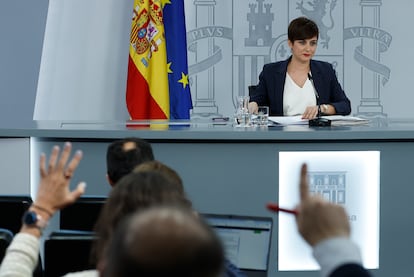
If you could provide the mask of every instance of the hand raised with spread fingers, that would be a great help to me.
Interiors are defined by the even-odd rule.
[[[47,165],[46,164],[46,156],[42,153],[40,157],[40,175],[41,179],[39,185],[37,195],[33,204],[45,210],[51,215],[52,215],[58,210],[74,202],[84,193],[86,184],[83,182],[79,183],[73,191],[70,191],[70,181],[82,158],[82,153],[80,150],[76,151],[71,160],[70,157],[72,146],[70,142],[66,142],[62,151],[60,151],[60,146],[54,146]]]

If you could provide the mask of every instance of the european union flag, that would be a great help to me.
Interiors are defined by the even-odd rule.
[[[187,52],[185,19],[184,6],[184,0],[171,0],[171,3],[164,4],[163,15],[167,52],[168,73],[169,85],[170,107],[170,119],[190,119],[190,111],[193,107],[191,97],[188,70]]]

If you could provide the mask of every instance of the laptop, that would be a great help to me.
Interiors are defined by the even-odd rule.
[[[227,259],[229,260],[240,269],[249,277],[266,277],[268,272],[269,259],[272,229],[273,222],[271,217],[242,216],[236,215],[202,214],[208,223],[217,233],[222,240],[225,250]]]

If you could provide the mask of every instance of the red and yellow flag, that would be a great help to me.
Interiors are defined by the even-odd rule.
[[[134,7],[131,28],[127,86],[126,99],[128,111],[132,120],[159,119],[169,119],[170,115],[167,56],[163,18],[163,5],[167,0],[134,0]]]

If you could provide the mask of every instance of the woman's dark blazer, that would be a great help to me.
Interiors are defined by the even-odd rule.
[[[260,106],[269,106],[269,114],[272,116],[283,116],[283,94],[288,64],[291,58],[284,61],[277,62],[264,65],[263,69],[259,76],[259,83],[254,91],[250,95],[250,102],[254,101]],[[311,73],[315,87],[319,96],[319,104],[329,104],[335,107],[336,114],[341,115],[348,115],[351,111],[351,106],[350,101],[345,94],[338,81],[334,69],[330,63],[316,60],[311,60],[310,65]]]

